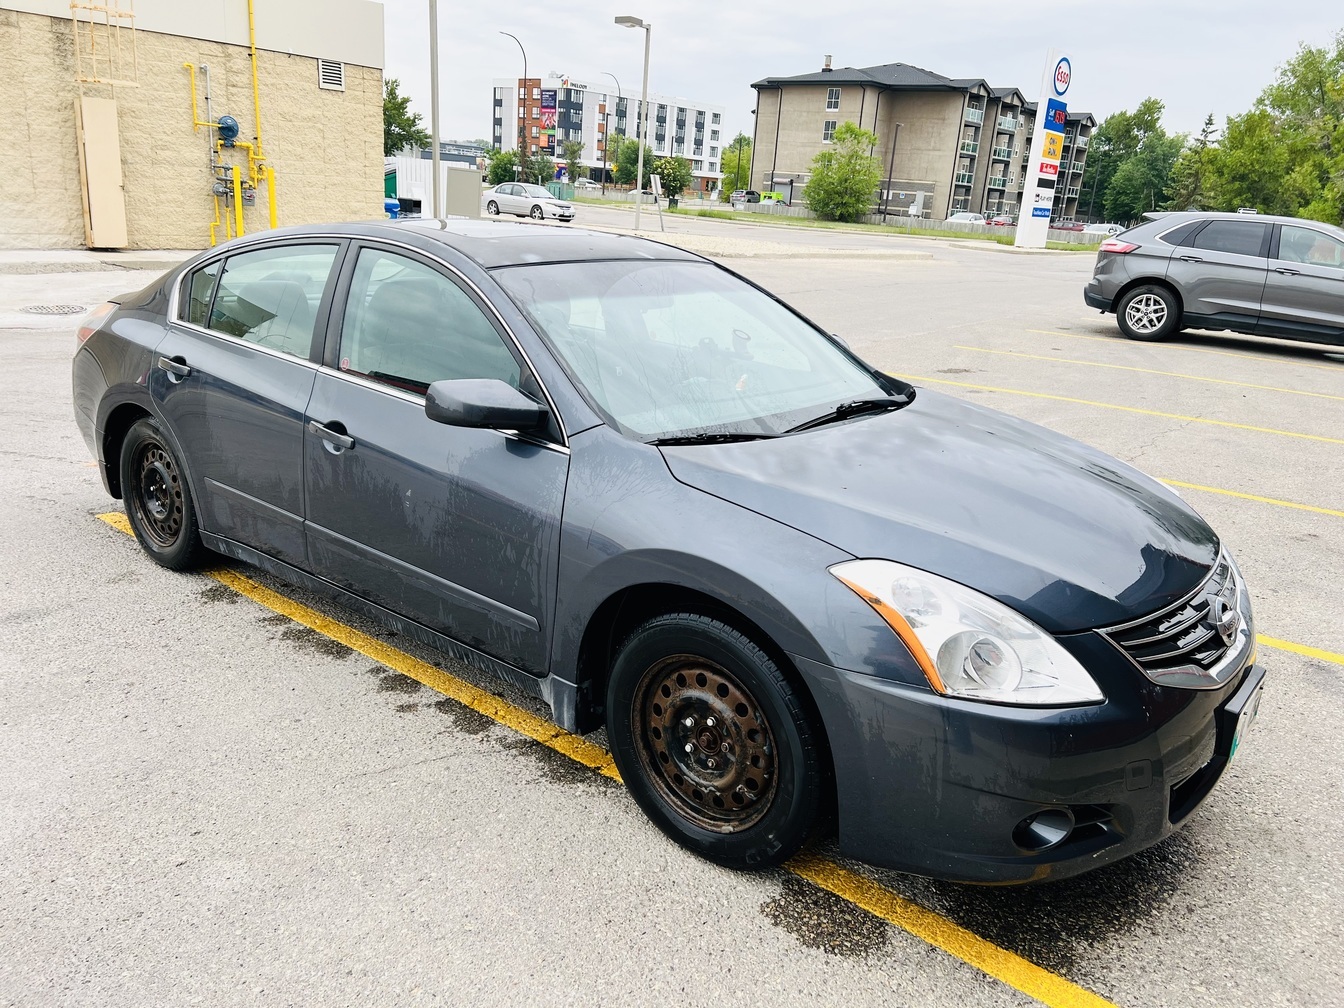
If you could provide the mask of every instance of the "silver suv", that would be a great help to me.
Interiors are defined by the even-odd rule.
[[[1305,341],[1344,345],[1344,229],[1300,218],[1231,213],[1179,212],[1147,214],[1145,222],[1103,241],[1084,297],[1088,306],[1116,314],[1120,331],[1132,340],[1159,341],[1187,328],[1230,331]]]

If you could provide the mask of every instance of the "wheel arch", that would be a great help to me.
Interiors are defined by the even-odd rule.
[[[1148,285],[1161,287],[1169,292],[1175,300],[1180,315],[1184,316],[1184,304],[1182,296],[1176,286],[1164,277],[1147,276],[1132,279],[1126,282],[1117,292],[1112,300],[1110,311],[1117,314],[1122,300],[1129,292],[1138,287]]]
[[[122,499],[123,495],[120,480],[120,458],[126,435],[132,426],[141,419],[154,416],[153,412],[139,402],[127,401],[119,404],[112,408],[102,425],[102,463],[106,487],[114,499]]]

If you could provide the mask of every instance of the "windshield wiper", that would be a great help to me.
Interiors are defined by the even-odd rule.
[[[782,433],[791,434],[821,426],[859,415],[883,412],[902,408],[909,403],[909,399],[895,397],[889,398],[856,400],[838,405],[828,413],[804,422],[788,429]]]
[[[768,433],[738,432],[702,432],[693,434],[656,438],[646,443],[656,446],[665,446],[728,443],[776,438],[780,435]]]

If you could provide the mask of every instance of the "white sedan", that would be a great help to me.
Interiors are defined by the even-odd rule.
[[[558,199],[548,190],[541,186],[527,183],[507,182],[486,190],[483,194],[486,212],[492,216],[504,213],[540,220],[552,218],[562,221],[572,221],[576,213],[572,204]]]

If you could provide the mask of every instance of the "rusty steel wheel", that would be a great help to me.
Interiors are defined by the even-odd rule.
[[[120,484],[128,518],[139,544],[156,562],[171,569],[188,569],[196,564],[202,551],[191,493],[181,465],[157,422],[148,416],[132,425],[123,442],[120,461]]]
[[[826,794],[825,757],[808,698],[758,644],[731,626],[702,614],[676,613],[653,618],[629,634],[613,665],[607,691],[608,735],[617,766],[635,798],[650,819],[679,844],[719,864],[736,868],[763,868],[785,861],[806,842],[821,812]]]
[[[706,830],[729,831],[750,827],[768,811],[776,791],[775,742],[754,698],[730,673],[712,661],[692,655],[672,655],[647,669],[636,691],[634,731],[643,770],[668,802],[678,806],[688,820]]]

